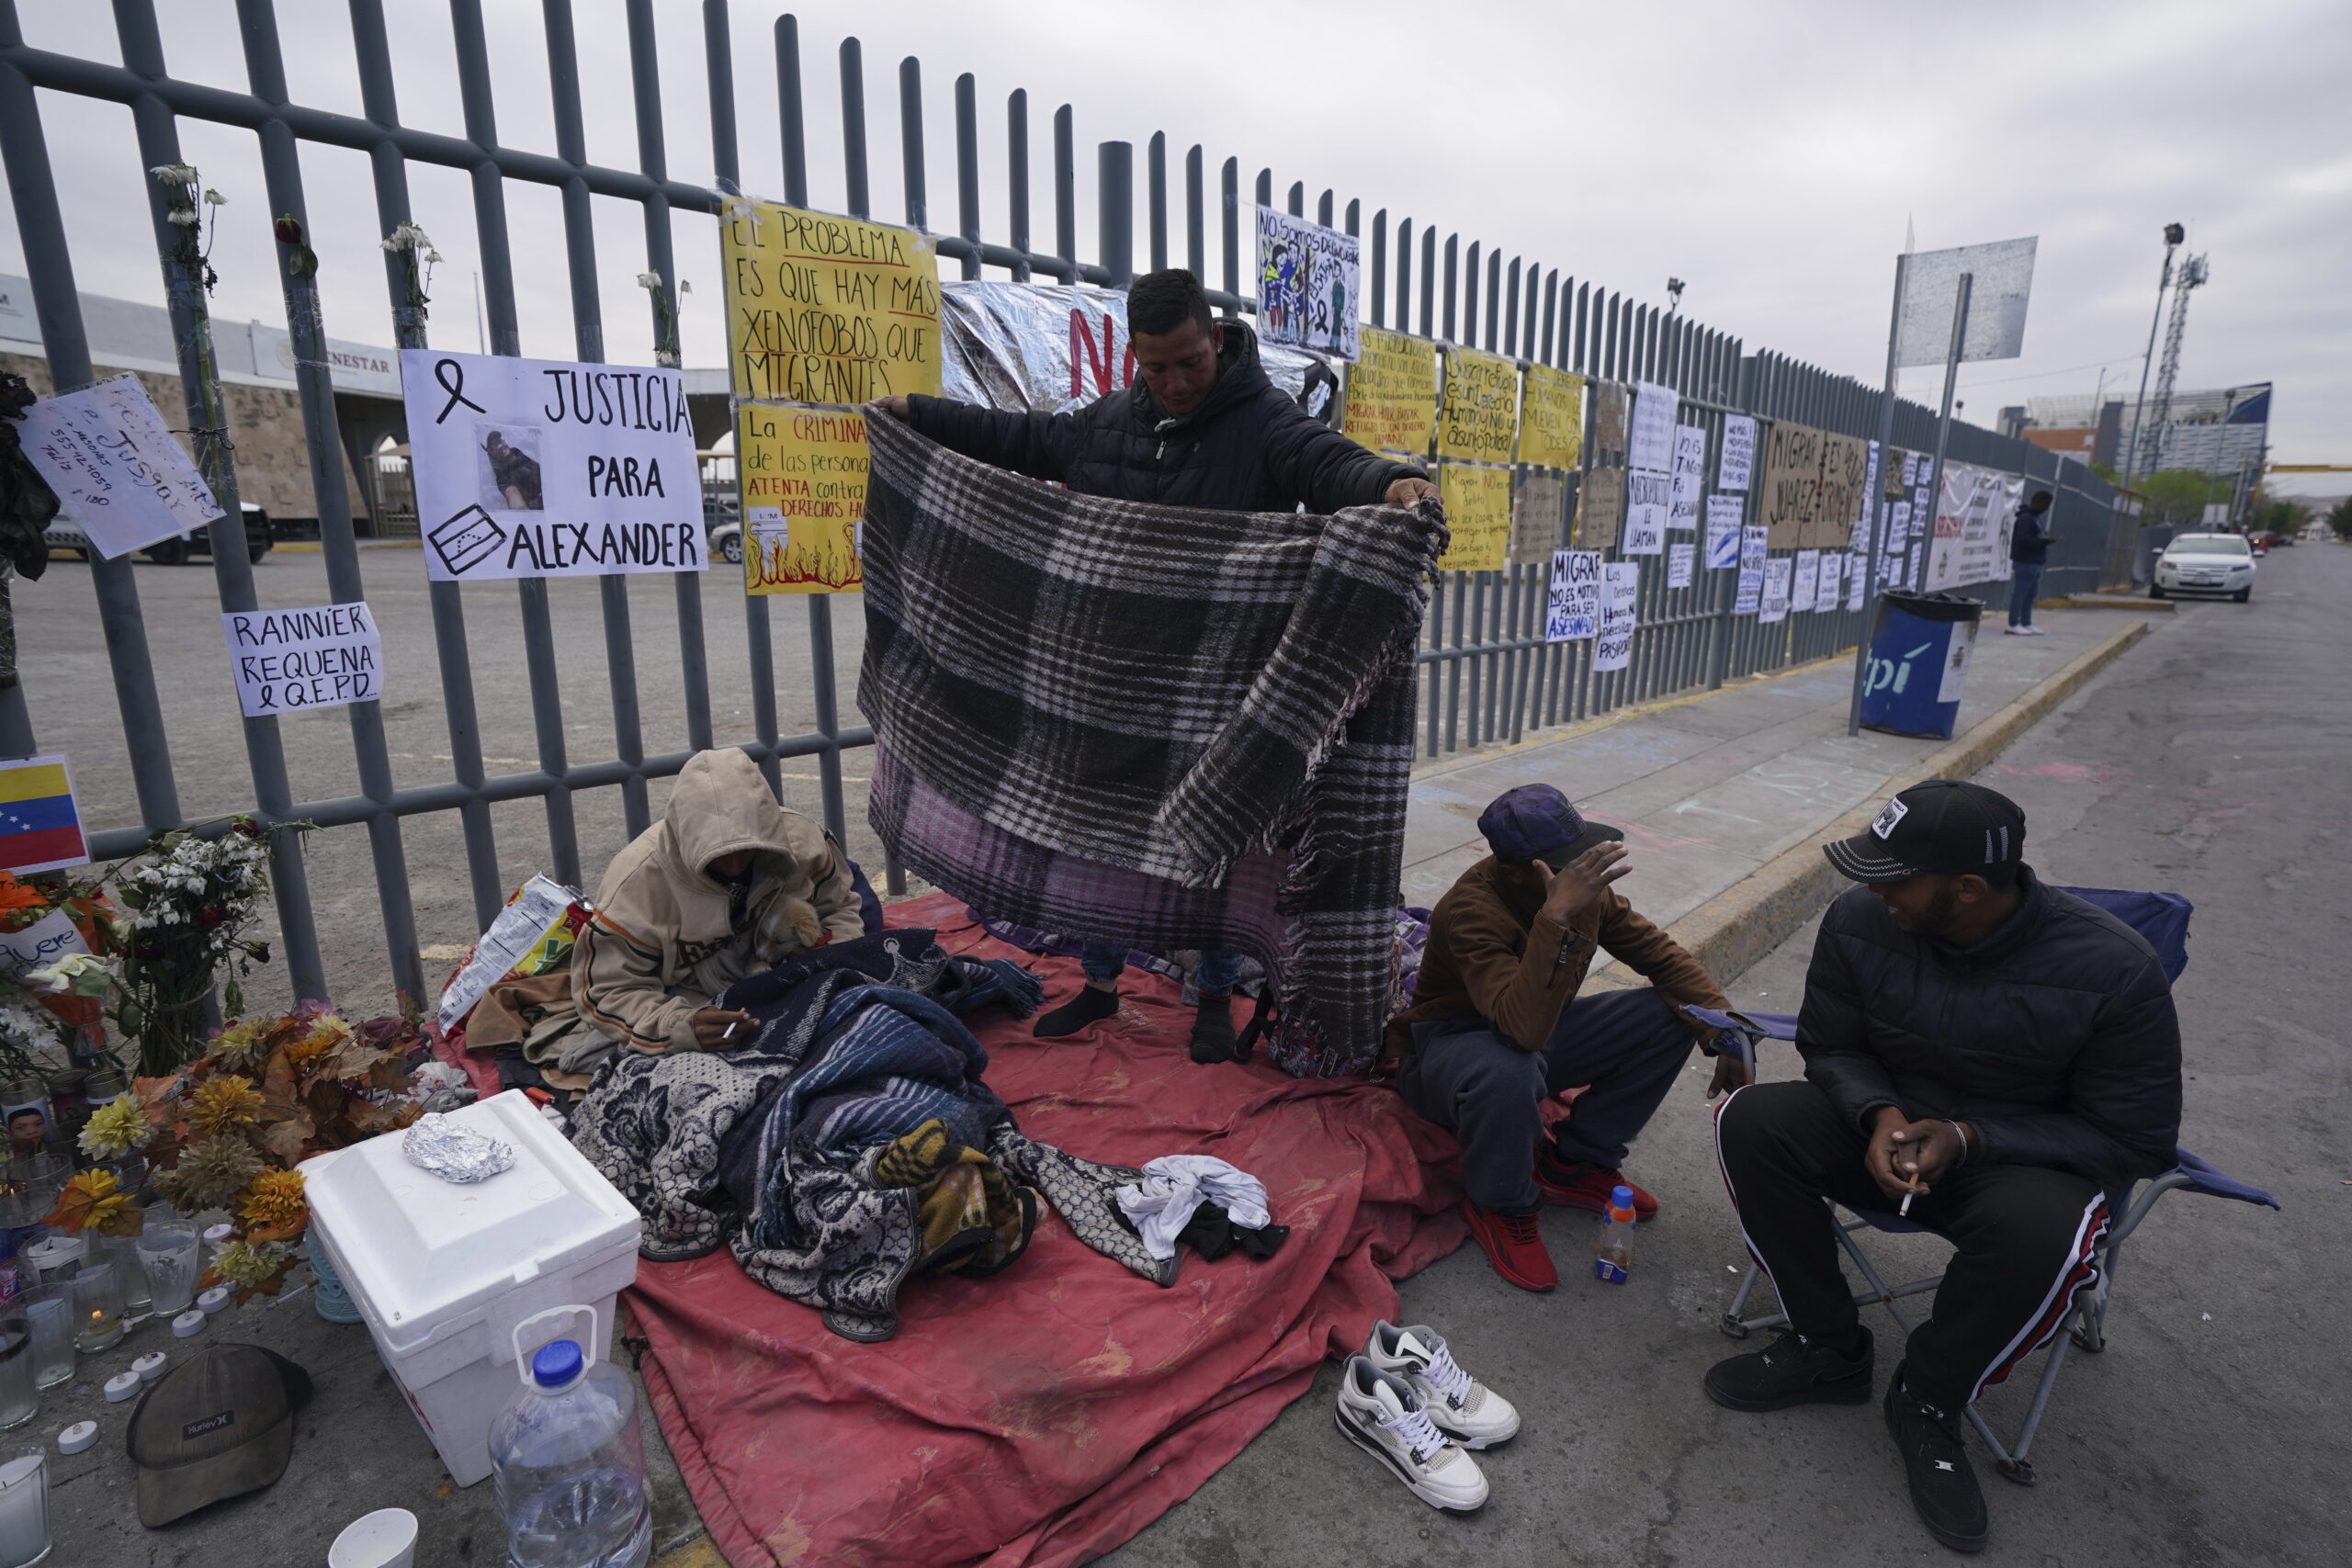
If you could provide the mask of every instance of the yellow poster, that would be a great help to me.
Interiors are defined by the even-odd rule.
[[[1497,570],[1504,568],[1511,525],[1511,477],[1510,469],[1446,462],[1439,468],[1439,485],[1451,535],[1450,546],[1439,563],[1439,570]]]
[[[1512,359],[1472,349],[1449,345],[1445,354],[1445,378],[1437,448],[1440,457],[1508,465],[1513,458],[1518,403],[1518,370]]]
[[[858,547],[868,479],[869,453],[864,415],[831,410],[745,404],[738,410],[737,449],[745,522],[744,561],[746,592],[755,595],[862,590]]]
[[[744,202],[731,208],[720,229],[733,396],[739,400],[854,405],[893,394],[938,393],[942,381],[936,257],[932,242],[910,231],[766,203]]]
[[[1348,370],[1343,432],[1369,449],[1418,459],[1427,456],[1438,412],[1436,347],[1430,341],[1372,327],[1360,328],[1360,357]]]
[[[1532,364],[1526,368],[1520,424],[1518,461],[1524,464],[1566,469],[1578,467],[1583,441],[1583,377],[1544,366]]]

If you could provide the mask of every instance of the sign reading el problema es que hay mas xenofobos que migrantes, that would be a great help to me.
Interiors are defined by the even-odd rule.
[[[224,513],[209,488],[164,425],[160,414],[135,377],[128,373],[33,404],[19,423],[23,452],[58,496],[62,513],[104,558],[115,558],[202,526]]]
[[[253,717],[380,700],[382,694],[382,658],[378,628],[365,602],[348,602],[312,608],[223,612],[222,619],[243,715]]]
[[[854,406],[890,395],[940,392],[942,360],[936,254],[931,241],[911,231],[768,203],[731,201],[720,226],[732,392],[736,400]]]
[[[535,577],[705,570],[701,487],[681,371],[403,349],[401,366],[417,504],[429,580],[463,581]]]

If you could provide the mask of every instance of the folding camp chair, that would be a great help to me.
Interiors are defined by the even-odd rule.
[[[2055,1337],[2013,1448],[2005,1447],[1973,1403],[1965,1415],[1994,1457],[2000,1473],[2019,1484],[2033,1484],[2038,1478],[2028,1456],[2070,1346],[2096,1355],[2105,1348],[2104,1328],[2123,1246],[2159,1200],[2173,1190],[2187,1190],[2278,1209],[2274,1196],[2226,1176],[2186,1148],[2176,1148],[2176,1167],[2153,1179],[2108,1193],[2111,1224],[2101,1247],[2097,1289],[2080,1292],[2071,1305],[2066,1336]],[[2187,964],[2186,945],[2191,905],[2178,895],[2078,887],[2063,889],[2103,908],[2133,927],[2154,949],[2171,981],[2176,981]],[[1869,1287],[1853,1297],[1858,1307],[1883,1305],[1906,1337],[1915,1325],[1901,1301],[1939,1287],[1941,1274],[1890,1286],[1854,1238],[1864,1228],[1893,1234],[1931,1232],[1930,1227],[1887,1214],[1845,1212],[1833,1200],[1827,1203],[1837,1239]],[[1688,1009],[1692,1018],[1744,1037],[1748,1066],[1756,1070],[1762,1039],[1794,1041],[1797,1016]],[[1720,1327],[1726,1336],[1744,1339],[1752,1330],[1786,1325],[1787,1314],[1743,1315],[1762,1269],[1752,1259]]]

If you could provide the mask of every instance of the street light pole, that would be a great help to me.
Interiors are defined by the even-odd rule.
[[[2135,477],[2149,375],[2152,370],[2156,336],[2162,322],[2165,297],[2171,282],[2174,253],[2185,240],[2185,227],[2177,222],[2165,226],[2165,249],[2147,350],[2143,355],[2143,375],[2134,411],[2132,434],[2122,471],[2120,490],[2128,492]]]

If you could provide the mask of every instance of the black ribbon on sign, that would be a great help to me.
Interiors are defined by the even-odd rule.
[[[436,361],[434,369],[435,378],[449,397],[435,422],[436,427],[445,421],[460,402],[477,412],[487,412],[484,408],[465,396],[463,391],[464,373],[461,363],[452,358],[443,358]]]

